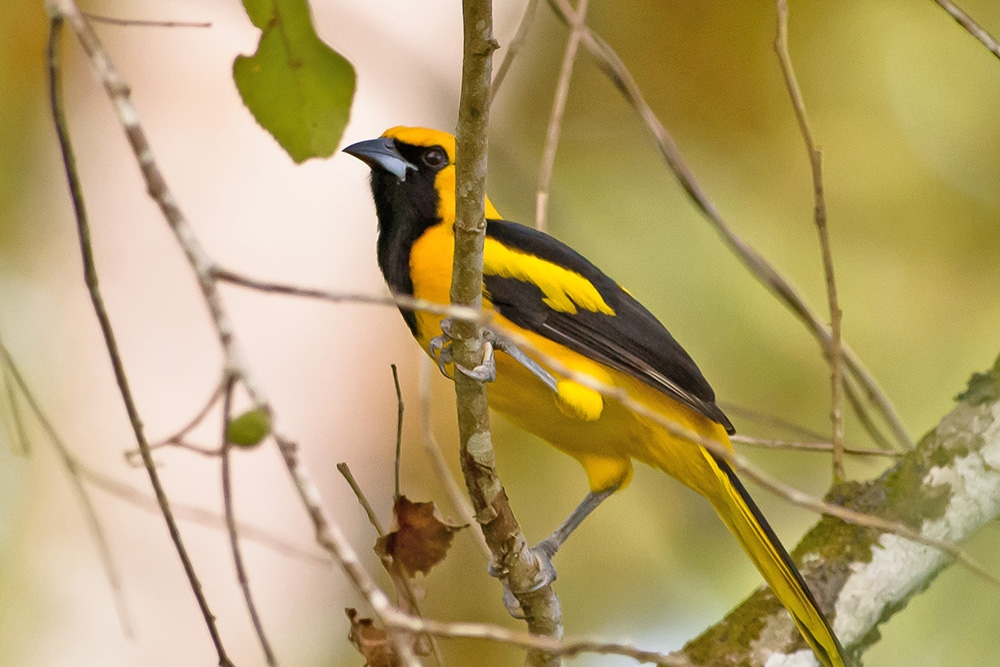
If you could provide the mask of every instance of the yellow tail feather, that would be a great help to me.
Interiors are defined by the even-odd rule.
[[[702,450],[711,467],[715,470],[718,482],[717,493],[706,494],[718,513],[754,563],[775,595],[788,611],[802,635],[825,667],[845,667],[842,648],[790,557],[748,493],[727,463],[717,460],[706,450]]]

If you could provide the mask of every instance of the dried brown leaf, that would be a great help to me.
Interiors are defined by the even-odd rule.
[[[419,571],[425,574],[434,566],[445,559],[455,533],[468,525],[453,526],[439,518],[436,506],[433,502],[411,502],[404,495],[397,499],[393,509],[396,529],[377,540],[375,550],[385,563],[388,570],[392,571],[391,563],[400,564],[412,578]]]
[[[366,660],[365,667],[398,667],[400,663],[392,648],[385,630],[375,626],[372,619],[359,617],[357,610],[353,608],[345,608],[346,613],[351,623],[351,628],[348,638]]]

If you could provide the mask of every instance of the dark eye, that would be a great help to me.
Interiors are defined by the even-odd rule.
[[[433,169],[438,169],[447,164],[448,159],[444,151],[438,147],[433,147],[424,152],[422,156],[422,160],[424,164]]]

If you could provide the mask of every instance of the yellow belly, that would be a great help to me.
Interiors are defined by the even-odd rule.
[[[705,461],[703,450],[696,445],[672,437],[667,430],[650,419],[639,416],[616,400],[600,396],[588,389],[577,385],[577,394],[591,392],[597,403],[596,413],[588,410],[586,400],[582,409],[574,410],[578,397],[555,392],[519,363],[500,351],[496,354],[497,378],[487,386],[490,406],[516,424],[577,459],[585,469],[592,490],[598,491],[628,483],[632,474],[632,459],[657,467],[706,495],[716,488],[715,473]],[[623,390],[630,397],[680,426],[728,445],[728,440],[722,427],[644,383],[517,326],[496,313],[493,324],[500,334],[512,331],[528,340],[540,353],[524,350],[557,378],[563,377],[545,362],[546,357],[555,357],[566,367],[589,376],[604,385]],[[453,238],[450,227],[440,225],[429,230],[415,243],[411,251],[411,266],[415,297],[447,304],[450,287]],[[432,337],[440,335],[440,316],[420,311],[416,314],[419,343],[426,352]],[[484,309],[490,309],[490,304],[484,301]]]

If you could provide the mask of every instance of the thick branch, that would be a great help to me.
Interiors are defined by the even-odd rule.
[[[1000,363],[989,374],[973,376],[992,383],[994,389],[987,401],[962,400],[916,447],[878,479],[865,483],[843,483],[833,487],[826,500],[850,509],[908,525],[922,537],[937,541],[960,542],[1000,515]],[[892,617],[954,560],[939,549],[869,527],[848,524],[826,515],[809,531],[793,554],[812,590],[833,623],[834,630],[850,652],[860,654],[878,639],[877,627]],[[683,653],[696,664],[790,665],[794,654],[797,666],[809,657],[788,616],[769,590],[759,590],[725,619],[686,646]],[[773,653],[788,654],[782,661]]]

